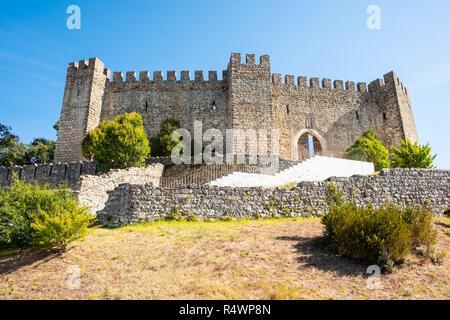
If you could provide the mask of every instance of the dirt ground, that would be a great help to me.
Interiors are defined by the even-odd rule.
[[[370,289],[366,282],[374,283],[367,272],[367,266],[348,259],[337,256],[327,248],[327,244],[322,235],[322,226],[319,219],[284,219],[229,222],[159,222],[118,229],[97,229],[83,241],[73,243],[65,253],[26,251],[6,252],[0,253],[0,299],[450,299],[450,219],[442,218],[435,221],[439,234],[437,248],[447,253],[443,265],[436,265],[413,255],[409,255],[404,265],[391,274],[381,275],[380,288]]]

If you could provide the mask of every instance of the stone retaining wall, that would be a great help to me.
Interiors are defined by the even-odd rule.
[[[75,195],[82,205],[88,205],[93,213],[103,208],[108,198],[107,192],[115,189],[120,184],[127,183],[137,185],[149,184],[158,187],[160,182],[164,167],[161,163],[156,163],[142,168],[131,168],[120,170],[119,169],[113,170],[105,174],[97,176],[91,175],[82,176],[77,180],[76,184],[73,188]]]
[[[365,205],[371,202],[375,207],[384,204],[386,200],[403,207],[418,204],[427,204],[436,215],[442,214],[450,205],[450,171],[444,170],[391,169],[382,171],[379,175],[365,176],[353,176],[349,178],[331,178],[324,182],[303,182],[293,189],[273,188],[239,188],[206,186],[198,188],[167,189],[154,187],[150,184],[144,185],[122,184],[113,190],[108,192],[109,196],[103,210],[97,212],[99,222],[106,226],[114,227],[162,218],[174,210],[185,216],[193,213],[201,218],[209,218],[216,219],[226,216],[238,218],[261,216],[298,216],[308,214],[316,215],[326,212],[327,208],[325,198],[327,185],[333,183],[341,187],[346,199],[355,201],[358,205]]]

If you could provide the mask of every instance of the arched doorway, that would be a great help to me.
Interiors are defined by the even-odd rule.
[[[319,138],[311,132],[307,131],[308,132],[301,133],[296,140],[295,148],[296,154],[294,158],[300,160],[308,158],[313,156],[322,154],[323,148]]]

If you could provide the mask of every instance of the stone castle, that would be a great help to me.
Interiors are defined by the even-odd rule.
[[[384,79],[377,79],[369,84],[347,81],[324,79],[300,77],[295,81],[293,75],[286,75],[283,82],[281,74],[271,74],[269,55],[261,56],[257,65],[254,54],[247,54],[243,64],[239,53],[232,53],[227,69],[222,72],[222,80],[218,79],[217,71],[209,71],[207,81],[202,71],[195,71],[194,80],[188,71],[182,71],[179,79],[175,71],[168,71],[165,80],[162,71],[154,71],[152,80],[148,71],[141,71],[138,79],[135,71],[126,72],[125,81],[122,72],[114,72],[111,82],[111,73],[97,57],[69,64],[60,119],[60,126],[55,154],[55,162],[70,162],[82,160],[81,141],[85,134],[96,127],[103,120],[112,120],[115,116],[128,112],[138,112],[142,116],[147,137],[158,135],[160,123],[167,118],[179,119],[182,127],[192,131],[195,119],[203,122],[203,129],[216,128],[223,132],[227,129],[278,129],[280,134],[280,157],[294,161],[313,150],[315,154],[332,157],[342,157],[345,151],[366,128],[370,127],[376,130],[384,146],[399,145],[398,138],[418,140],[408,92],[394,72],[385,74]]]

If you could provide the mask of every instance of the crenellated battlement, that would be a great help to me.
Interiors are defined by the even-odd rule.
[[[152,71],[152,78],[149,71],[139,71],[139,78],[136,71],[127,71],[124,78],[124,73],[120,71],[113,72],[113,75],[111,83],[129,83],[138,82],[142,83],[161,82],[219,82],[227,80],[227,71],[225,70],[222,71],[222,79],[218,79],[218,71],[211,71],[211,70],[207,72],[207,80],[204,71],[195,70],[193,78],[190,71],[184,70],[178,75],[176,71],[170,70],[165,73],[165,75],[163,71]]]
[[[281,74],[275,73],[271,76],[271,81],[274,86],[286,86],[290,88],[299,88],[322,89],[333,90],[354,91],[358,91],[359,93],[363,93],[368,92],[366,82],[361,82],[357,83],[355,88],[355,82],[349,81],[337,80],[332,81],[332,80],[324,77],[321,81],[319,78],[315,77],[308,78],[304,76],[298,76],[296,83],[294,75],[284,75],[284,81],[282,81],[283,78]]]
[[[315,77],[308,78],[304,76],[298,76],[295,83],[295,76],[288,74],[284,76],[284,82],[282,75],[277,73],[272,74],[271,79],[272,84],[276,86],[280,86],[284,85],[293,88],[327,89],[330,90],[355,91],[362,93],[376,93],[378,89],[387,86],[392,86],[395,84],[404,94],[408,95],[408,92],[406,88],[393,71],[392,71],[384,75],[383,79],[376,79],[368,84],[365,82],[357,82],[355,87],[355,81],[332,80],[327,78],[320,79]]]
[[[73,76],[84,75],[90,72],[101,72],[105,75],[107,79],[110,79],[111,74],[111,70],[107,68],[104,68],[104,63],[97,58],[91,58],[88,60],[84,60],[86,59],[81,60],[77,63],[78,62],[72,62],[68,64],[67,72],[68,76]]]
[[[78,178],[83,175],[95,175],[96,171],[95,162],[79,161],[78,162],[62,163],[57,163],[39,164],[23,166],[15,166],[8,168],[0,168],[0,187],[10,186],[14,175],[19,179],[28,182],[36,181],[39,185],[49,184],[53,187],[66,183],[70,186],[73,185]]]
[[[259,64],[256,64],[255,59],[255,54],[246,54],[245,59],[245,63],[242,63],[242,60],[241,53],[231,53],[229,64],[233,66],[257,66],[270,67],[270,56],[268,55],[263,55],[259,57]]]
[[[380,78],[373,81],[369,84],[368,88],[369,92],[376,93],[379,89],[388,87],[391,88],[396,88],[401,92],[407,96],[409,96],[408,91],[406,88],[397,76],[393,71],[391,71],[383,76],[383,79]]]

